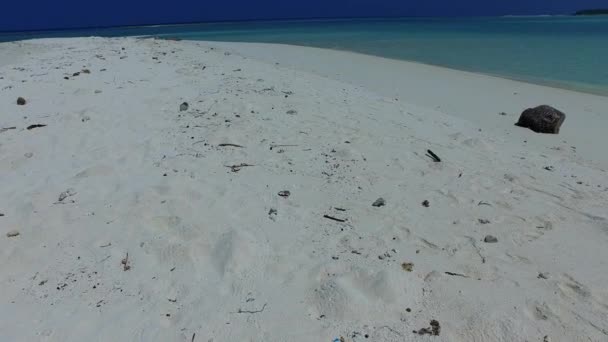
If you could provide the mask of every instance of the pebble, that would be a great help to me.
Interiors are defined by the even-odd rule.
[[[405,262],[401,264],[403,271],[412,272],[413,270],[414,264],[412,263]]]
[[[64,200],[68,197],[74,196],[76,193],[75,189],[71,188],[70,188],[63,192],[59,195],[58,201],[61,202]]]
[[[28,159],[33,157],[33,153],[31,152],[27,152],[29,153],[25,153],[24,156],[24,157],[28,158]]]
[[[180,106],[180,111],[187,111],[189,107],[189,104],[187,102],[183,102]]]
[[[5,235],[9,238],[16,237],[20,235],[20,234],[17,230],[14,230],[10,231]]]
[[[379,198],[371,205],[375,207],[380,207],[385,206],[386,203],[384,199],[383,198]]]
[[[498,241],[499,240],[495,237],[491,235],[487,235],[484,239],[484,242],[487,243],[497,243]]]
[[[24,105],[26,104],[26,100],[22,97],[18,97],[17,101],[17,105]]]
[[[289,197],[291,193],[289,192],[291,191],[285,190],[283,191],[281,191],[277,194],[280,196],[285,198]]]
[[[100,90],[95,90],[94,93],[97,94],[102,93],[102,91]]]
[[[423,206],[428,208],[429,206],[430,208],[430,202],[428,200],[424,200],[422,203]]]

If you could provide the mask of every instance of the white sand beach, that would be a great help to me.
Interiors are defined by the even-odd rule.
[[[39,39],[0,45],[0,341],[236,341],[466,341],[608,341],[608,147],[608,98],[435,67],[337,51],[264,44],[197,42],[126,38]],[[514,125],[523,109],[549,103],[568,115],[559,135],[538,134]],[[426,155],[432,149],[441,163]]]

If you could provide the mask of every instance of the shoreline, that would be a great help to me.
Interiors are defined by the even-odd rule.
[[[0,43],[11,43],[26,42],[30,40],[49,39],[92,38],[124,38],[147,39],[181,40],[195,42],[200,42],[234,44],[261,44],[298,47],[337,51],[379,58],[389,60],[416,64],[454,71],[474,74],[540,86],[564,90],[583,94],[608,97],[608,87],[604,88],[600,88],[582,84],[578,86],[565,82],[553,80],[534,78],[527,78],[524,76],[495,74],[479,71],[462,69],[455,67],[413,60],[392,58],[350,50],[331,48],[322,48],[313,46],[276,43],[242,42],[211,40],[200,40],[175,37],[170,34],[164,34],[160,35],[138,35],[118,37],[91,36],[75,37],[54,37],[44,38],[36,37],[12,41],[0,42]],[[24,33],[57,32],[75,30],[97,30],[129,28],[145,28],[164,27],[213,24],[222,24],[241,23],[240,22],[220,22],[198,23],[128,26],[108,27],[90,28],[60,29],[45,31],[30,31],[0,32],[0,35],[4,33],[8,35],[13,34]],[[283,21],[288,22],[301,20],[261,20],[260,22],[279,22]],[[385,19],[392,19],[390,18],[358,18],[362,20]],[[337,21],[341,19],[331,18],[326,20]],[[318,21],[317,20],[302,20],[303,21]],[[342,19],[344,20],[352,20],[353,18]],[[317,19],[321,22],[325,19]]]
[[[502,77],[426,64],[340,50],[282,44],[220,42],[207,41],[209,45],[230,50],[245,56],[284,66],[357,85],[383,96],[400,99],[425,108],[432,108],[447,114],[466,119],[501,135],[507,133],[522,141],[530,139],[548,148],[557,141],[567,140],[579,148],[579,152],[588,160],[597,162],[608,169],[608,156],[603,156],[598,146],[608,145],[608,140],[603,133],[602,127],[608,127],[608,115],[604,114],[608,105],[608,97],[599,95],[514,80]],[[495,119],[501,111],[509,114],[505,117],[515,123],[524,109],[548,103],[564,111],[567,116],[564,128],[559,136],[539,135],[524,131],[512,131],[504,121]]]
[[[89,341],[283,341],[413,342],[428,338],[440,341],[604,341],[608,335],[605,261],[608,257],[608,173],[604,167],[606,141],[605,98],[428,66],[303,47],[127,38],[72,38],[0,44],[0,173],[4,182],[0,190],[0,340]],[[522,108],[542,99],[564,105],[568,116],[559,135],[542,135],[513,125]]]
[[[82,32],[88,32],[94,36],[104,30],[108,32],[125,30],[124,34],[128,37],[156,37],[160,39],[164,36],[171,37],[181,33],[143,33],[139,35],[125,32],[129,30],[133,31],[160,28],[167,28],[197,26],[209,26],[209,32],[222,33],[221,25],[239,25],[243,23],[257,23],[262,24],[275,23],[324,22],[342,22],[373,21],[378,20],[385,22],[413,19],[442,19],[438,17],[370,17],[368,18],[327,18],[305,19],[280,19],[245,21],[194,22],[190,23],[174,23],[155,25],[140,25],[73,28],[44,31],[16,31],[3,33],[10,37],[22,33],[35,36],[27,39],[44,39],[44,37],[34,37],[39,34],[67,31]],[[477,70],[469,65],[465,65],[461,68],[457,65],[437,64],[423,60],[400,59],[373,54],[373,52],[366,52],[328,47],[319,47],[383,58],[427,65],[507,79],[527,83],[602,96],[608,96],[608,84],[603,84],[579,82],[575,80],[562,80],[548,78],[527,76],[525,71],[518,74],[510,74],[508,70],[501,74],[501,70],[497,73],[491,71]],[[477,19],[481,20],[490,18],[497,19],[521,18],[523,16],[495,16],[487,17],[481,16],[479,17],[457,17],[449,19]],[[195,30],[190,32],[186,31],[180,34],[191,35],[199,30]],[[573,15],[557,15],[552,17],[578,17]],[[304,47],[314,47],[316,46],[298,45]],[[179,39],[189,40],[187,36]],[[217,42],[222,42],[219,36]],[[213,29],[214,24],[219,28]],[[263,44],[274,44],[272,43],[259,43]]]
[[[333,48],[322,48],[313,46],[276,43],[269,43],[249,42],[197,40],[178,38],[180,40],[199,42],[229,44],[258,44],[299,47],[335,51],[360,55],[395,61],[415,64],[447,70],[472,74],[522,83],[544,87],[563,90],[583,94],[604,97],[608,97],[608,86],[605,88],[600,88],[582,85],[577,86],[555,80],[528,78],[524,76],[513,76],[489,73],[480,71],[462,69],[455,67],[412,60],[394,58],[354,51],[350,50]],[[174,37],[152,36],[141,36],[148,38],[166,39],[170,40]]]

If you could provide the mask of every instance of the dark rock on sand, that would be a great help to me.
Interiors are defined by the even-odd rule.
[[[491,235],[487,235],[484,239],[484,242],[487,243],[497,243],[498,241],[499,240],[495,237]]]
[[[187,102],[183,102],[180,106],[180,111],[187,111],[189,107],[188,103]]]
[[[439,336],[441,332],[441,327],[438,321],[436,320],[431,320],[430,323],[430,327],[426,328],[423,328],[416,331],[417,330],[412,331],[416,334],[420,335],[424,335]]]
[[[22,97],[18,97],[17,101],[17,105],[24,105],[26,104],[26,100]]]
[[[375,207],[380,207],[385,206],[386,203],[384,199],[383,198],[379,198],[371,205]]]
[[[528,128],[538,133],[543,133],[558,134],[561,126],[567,116],[564,113],[548,105],[541,105],[541,106],[526,109],[521,115],[516,125],[521,127]]]

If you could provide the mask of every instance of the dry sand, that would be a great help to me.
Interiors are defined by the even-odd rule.
[[[375,75],[365,82],[327,77],[253,55],[251,45],[136,39],[85,38],[42,40],[0,44],[0,293],[0,341],[341,341],[608,341],[608,183],[605,127],[606,98],[391,60],[383,77],[398,92],[416,83],[436,84],[451,81],[451,87],[388,94],[385,88],[372,86]],[[512,125],[525,107],[550,102],[569,114],[559,136],[540,135]],[[321,68],[376,68],[387,60],[355,55],[350,61],[327,58]],[[313,61],[336,52],[288,47]],[[278,57],[287,47],[265,46]],[[425,155],[429,149],[442,158],[440,163]],[[411,74],[409,80],[394,81],[403,74]],[[469,105],[472,115],[458,115]],[[17,106],[19,96],[26,98],[26,105]],[[507,85],[520,88],[520,98]],[[476,92],[504,97],[473,96]],[[456,110],[439,106],[451,102]],[[384,206],[371,205],[383,197]]]

